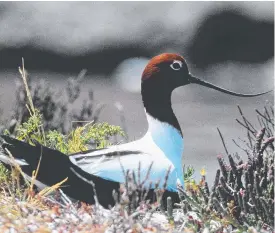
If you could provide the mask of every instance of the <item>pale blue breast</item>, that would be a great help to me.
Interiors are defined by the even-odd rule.
[[[182,155],[184,148],[183,138],[182,137],[179,131],[172,126],[166,123],[162,122],[159,121],[153,118],[149,115],[147,115],[147,118],[149,126],[149,131],[154,142],[164,153],[167,158],[172,162],[175,167],[176,176],[180,179],[180,180],[183,185],[183,178],[182,165],[183,167],[182,160]]]

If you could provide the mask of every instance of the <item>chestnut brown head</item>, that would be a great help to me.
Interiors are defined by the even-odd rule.
[[[151,59],[145,68],[142,75],[142,88],[146,83],[153,88],[152,90],[156,88],[161,89],[166,92],[171,92],[177,87],[186,85],[191,83],[195,83],[210,88],[217,90],[221,92],[236,96],[245,97],[252,97],[262,95],[267,93],[271,91],[261,93],[253,94],[245,94],[233,92],[210,83],[202,80],[198,78],[191,75],[188,69],[185,59],[181,56],[177,54],[169,53],[165,53],[154,57]]]

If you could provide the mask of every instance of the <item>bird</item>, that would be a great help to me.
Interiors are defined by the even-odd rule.
[[[89,181],[93,182],[97,194],[97,198],[100,204],[105,207],[114,205],[113,190],[118,190],[125,181],[125,171],[131,171],[136,174],[139,173],[141,180],[146,179],[143,186],[150,188],[152,183],[157,183],[166,187],[164,197],[171,196],[174,202],[178,202],[177,185],[184,185],[183,161],[184,141],[182,130],[175,114],[172,108],[171,97],[172,93],[176,88],[192,84],[198,84],[230,95],[242,97],[251,97],[258,96],[268,93],[248,94],[238,93],[225,89],[193,76],[189,71],[186,61],[182,55],[171,53],[163,53],[152,58],[146,66],[141,76],[141,93],[144,110],[148,124],[148,129],[144,136],[137,140],[100,149],[94,149],[69,155],[65,155],[59,151],[43,146],[38,143],[31,145],[27,143],[5,135],[2,135],[3,142],[0,157],[0,161],[6,165],[14,163],[5,151],[9,150],[16,162],[27,176],[31,176],[32,172],[36,169],[40,160],[39,172],[37,176],[38,186],[50,186],[55,184],[66,178],[68,178],[65,184],[61,188],[63,192],[73,199],[91,204],[95,204],[94,189]],[[149,176],[146,175],[149,169],[150,171]],[[168,178],[166,180],[167,174],[169,170]]]

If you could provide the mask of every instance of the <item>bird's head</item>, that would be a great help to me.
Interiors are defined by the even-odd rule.
[[[193,83],[208,87],[231,95],[243,97],[250,97],[262,95],[271,91],[261,93],[253,94],[243,94],[230,91],[210,83],[193,76],[189,71],[185,59],[181,56],[177,54],[169,53],[165,53],[154,57],[151,59],[145,68],[142,75],[142,86],[146,83],[153,88],[160,88],[163,90],[167,90],[172,92],[175,88],[189,84]]]
[[[183,57],[179,55],[170,53],[165,53],[160,55],[153,57],[149,62],[145,68],[142,75],[142,84],[147,82],[154,83],[156,87],[160,85],[167,89],[171,89],[171,91],[176,88],[190,83],[189,78],[189,73],[187,65]]]

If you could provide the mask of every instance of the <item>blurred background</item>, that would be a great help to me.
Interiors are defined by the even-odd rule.
[[[81,100],[92,92],[94,104],[105,104],[98,121],[106,121],[112,124],[121,125],[126,129],[130,140],[138,139],[147,131],[147,125],[140,94],[140,77],[144,67],[151,57],[164,52],[175,52],[183,55],[186,59],[192,74],[225,88],[244,93],[255,93],[272,89],[274,80],[274,2],[218,2],[207,2],[0,2],[0,89],[2,118],[8,118],[15,101],[15,80],[19,78],[18,68],[21,64],[21,57],[25,58],[25,66],[32,80],[44,79],[61,92],[65,89],[67,79],[78,74],[83,69],[87,69],[87,74],[82,84],[81,98],[72,105],[77,110]],[[242,155],[242,151],[232,143],[232,138],[245,137],[246,131],[234,120],[240,116],[236,105],[241,106],[245,115],[253,122],[257,122],[255,108],[262,110],[265,104],[273,104],[273,93],[253,98],[240,98],[226,95],[200,86],[190,85],[177,89],[173,94],[173,107],[183,129],[185,141],[184,163],[195,167],[197,179],[202,166],[206,168],[208,180],[213,180],[215,170],[218,166],[216,159],[217,154],[225,154],[217,129],[219,126],[230,152],[238,152]],[[118,110],[118,106],[123,115]]]

